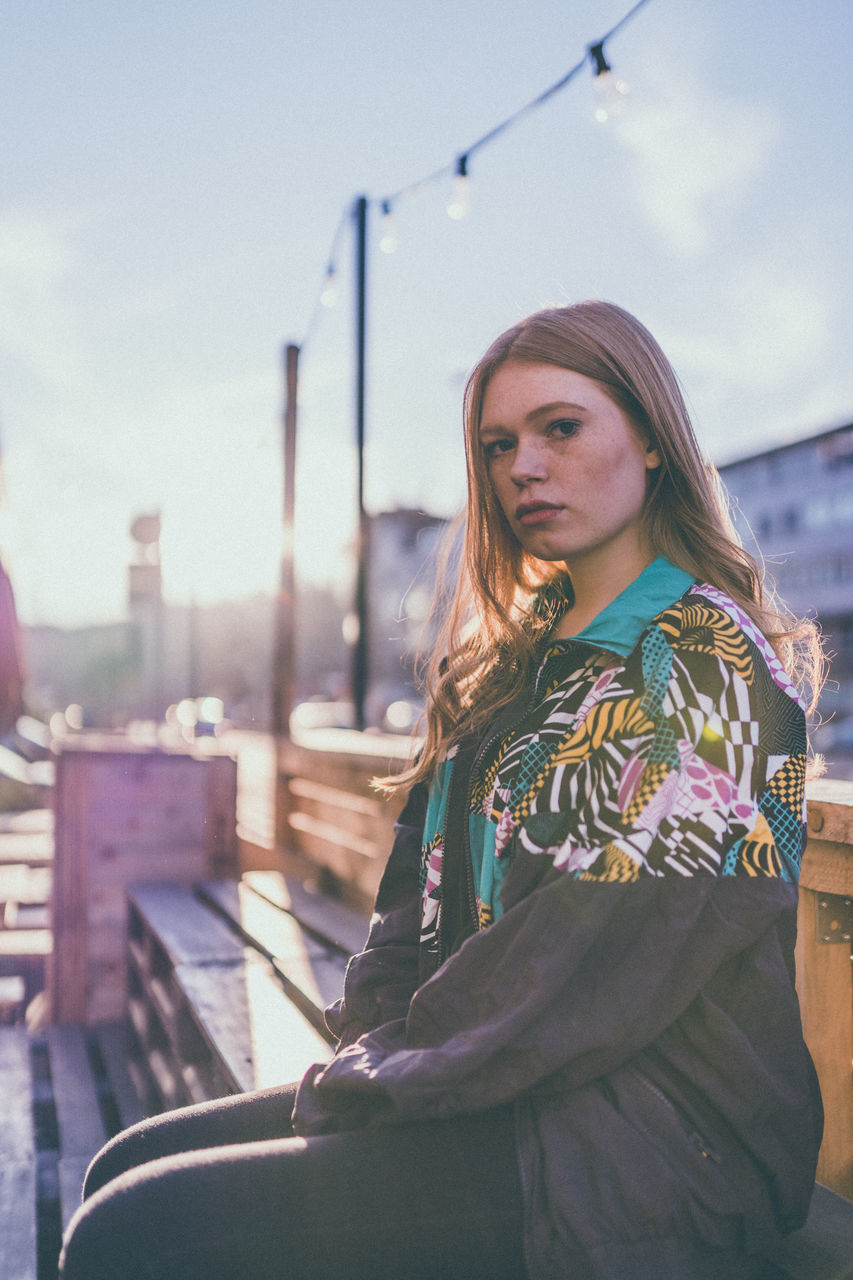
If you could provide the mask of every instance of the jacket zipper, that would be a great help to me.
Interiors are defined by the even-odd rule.
[[[499,741],[516,730],[536,704],[540,673],[542,669],[541,664],[532,691],[519,712],[512,716],[505,725],[499,722],[500,727],[480,743],[472,760],[468,775],[465,800],[465,819],[463,827],[463,855],[465,859],[468,905],[472,923],[478,931],[480,923],[476,899],[470,843],[470,813],[474,771],[489,750]]]
[[[532,689],[522,708],[505,723],[498,720],[498,728],[481,741],[475,752],[468,770],[462,828],[462,853],[465,860],[467,903],[471,923],[475,930],[479,930],[479,913],[477,907],[470,843],[470,813],[473,776],[476,768],[487,752],[503,737],[514,732],[536,705],[540,681],[547,661],[543,658],[540,662]],[[444,946],[444,913],[443,908],[440,914],[437,936],[439,955],[443,960],[447,958]],[[455,767],[450,780],[450,792],[446,809],[449,815],[455,786],[460,785]]]
[[[708,1145],[704,1138],[696,1129],[692,1128],[683,1115],[673,1103],[654,1082],[636,1068],[630,1068],[631,1073],[639,1083],[652,1093],[655,1098],[667,1108],[686,1132],[690,1140],[698,1149],[702,1157],[720,1164],[722,1159]]]

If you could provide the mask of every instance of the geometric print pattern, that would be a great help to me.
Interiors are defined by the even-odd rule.
[[[701,596],[718,605],[733,621],[760,652],[774,681],[781,690],[803,710],[804,704],[797,688],[793,683],[769,641],[758,629],[746,613],[725,593],[710,584],[694,585],[687,593]]]
[[[555,868],[585,880],[624,882],[643,876],[744,875],[797,879],[804,838],[805,722],[791,683],[766,640],[742,625],[742,611],[719,590],[694,587],[648,626],[627,659],[567,640],[551,646],[544,655],[526,712],[474,771],[472,808],[499,827],[494,854],[508,866],[518,848],[551,858]]]

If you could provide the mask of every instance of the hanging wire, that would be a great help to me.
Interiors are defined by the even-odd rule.
[[[424,186],[452,175],[458,171],[459,158],[463,157],[467,160],[477,151],[494,140],[522,118],[539,107],[563,89],[587,67],[591,48],[600,48],[637,14],[650,0],[637,0],[630,10],[607,32],[599,39],[586,47],[583,58],[553,84],[502,121],[494,126],[485,134],[467,147],[457,152],[457,158],[429,175],[383,198],[395,205],[398,200],[421,190]]]
[[[300,346],[303,351],[316,327],[323,310],[327,308],[327,304],[324,299],[331,281],[337,274],[340,243],[345,230],[348,226],[351,218],[350,208],[347,208],[341,215],[333,237],[327,260],[327,265],[323,275],[323,281],[318,291],[309,321],[304,331]]]
[[[492,142],[524,117],[541,106],[562,90],[588,67],[591,57],[596,64],[598,59],[604,60],[604,45],[634,18],[650,0],[639,0],[601,37],[586,46],[583,57],[557,81],[496,125],[466,148],[459,150],[453,160],[421,178],[376,201],[381,207],[391,209],[401,200],[415,195],[426,187],[460,173],[460,163],[467,177],[468,161],[473,154]],[[350,211],[346,210],[338,225],[328,259],[329,266],[334,268],[340,237],[350,218]],[[302,347],[315,326],[322,307],[321,297],[330,272],[328,268],[303,339]]]

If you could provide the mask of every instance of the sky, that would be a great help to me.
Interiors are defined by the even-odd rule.
[[[649,0],[605,46],[615,76],[628,86],[619,118],[596,122],[592,71],[581,74],[470,157],[471,213],[459,222],[446,216],[455,158],[565,75],[631,7],[631,0],[432,0],[142,0],[130,7],[109,0],[35,0],[0,6],[0,438],[3,462],[0,545],[24,622],[75,627],[124,618],[131,521],[140,513],[161,511],[164,597],[171,603],[208,603],[276,589],[281,550],[283,347],[300,345],[296,549],[299,578],[349,589],[355,505],[353,200],[368,196],[366,502],[372,512],[409,504],[447,516],[464,500],[460,405],[466,374],[495,335],[537,307],[603,296],[631,310],[655,333],[680,375],[703,449],[719,464],[853,420],[851,120],[852,0]],[[414,187],[394,204],[397,252],[380,251],[381,199]],[[330,257],[336,267],[338,306],[317,306]]]

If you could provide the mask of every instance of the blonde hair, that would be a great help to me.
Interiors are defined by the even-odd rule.
[[[726,591],[770,641],[790,675],[806,692],[813,709],[822,682],[823,658],[818,633],[812,622],[796,620],[777,600],[760,564],[740,545],[716,468],[702,457],[675,373],[655,339],[637,319],[615,304],[594,300],[535,313],[497,337],[474,369],[465,388],[464,413],[468,495],[454,589],[450,595],[442,585],[436,592],[438,639],[421,669],[427,693],[425,738],[416,762],[402,774],[377,783],[388,790],[430,777],[449,748],[463,738],[483,730],[498,710],[516,697],[528,681],[538,642],[554,623],[560,595],[571,598],[571,584],[564,567],[536,559],[524,551],[503,515],[489,479],[478,435],[485,392],[495,371],[508,361],[546,363],[582,374],[597,382],[662,458],[647,496],[644,517],[648,546],[683,570]],[[449,534],[443,576],[459,533],[458,524]]]

